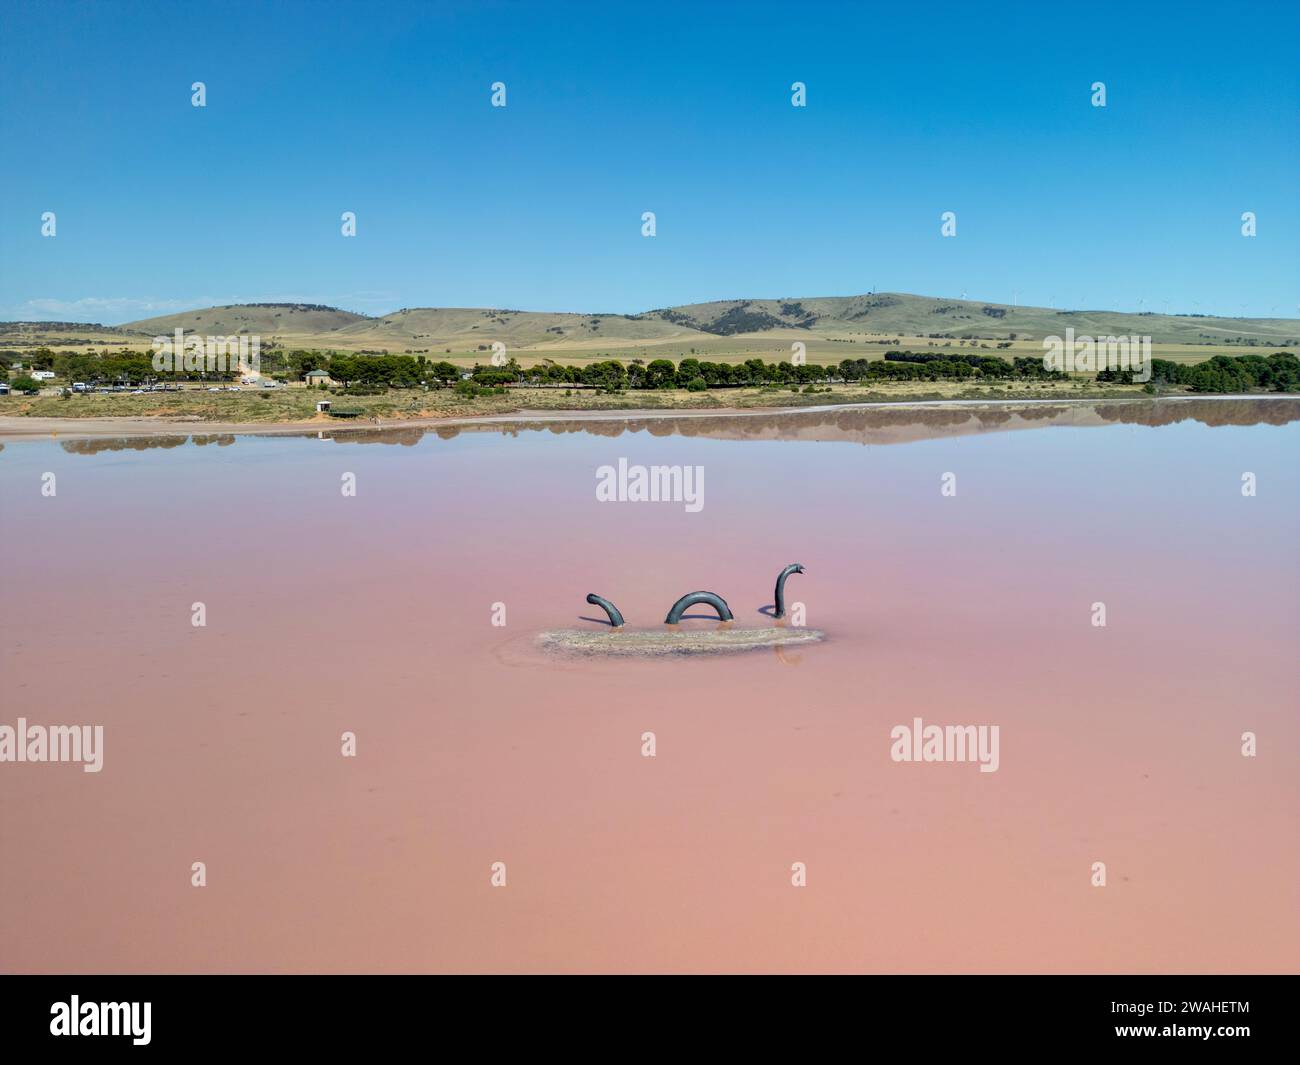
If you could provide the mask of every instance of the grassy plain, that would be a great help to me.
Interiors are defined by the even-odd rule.
[[[245,424],[310,422],[345,426],[349,420],[316,413],[315,404],[323,395],[339,408],[360,409],[360,420],[462,417],[521,411],[712,410],[817,406],[846,403],[942,400],[984,400],[1142,397],[1141,386],[1105,385],[1079,380],[979,386],[957,382],[896,382],[829,386],[811,393],[780,388],[738,388],[694,393],[683,390],[639,391],[610,394],[587,390],[512,388],[504,395],[462,396],[450,389],[393,390],[381,395],[331,396],[316,390],[292,387],[268,392],[210,393],[200,390],[171,393],[77,395],[66,399],[53,395],[0,397],[0,417],[97,418],[151,418]]]

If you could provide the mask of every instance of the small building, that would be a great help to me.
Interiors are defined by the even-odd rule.
[[[38,370],[31,373],[31,377],[36,380],[44,381],[49,380],[53,380],[56,376],[54,372],[50,371],[42,371]]]
[[[305,380],[308,387],[333,386],[335,383],[327,371],[318,369],[308,372],[305,376]]]
[[[327,400],[321,400],[316,403],[316,411],[319,413],[328,413],[331,409],[331,401]]]

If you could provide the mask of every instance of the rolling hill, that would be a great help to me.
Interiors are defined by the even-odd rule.
[[[650,311],[639,317],[663,319],[690,329],[726,336],[792,328],[820,334],[902,334],[908,337],[950,337],[975,336],[988,339],[1033,338],[1062,334],[1071,325],[1079,335],[1151,335],[1154,343],[1227,343],[1250,337],[1266,343],[1300,339],[1300,321],[1292,319],[1250,319],[1027,307],[891,293],[878,293],[860,296],[718,301]]]
[[[382,317],[355,323],[339,331],[345,338],[416,347],[423,345],[505,342],[509,347],[526,347],[562,344],[566,347],[598,346],[610,341],[623,343],[669,339],[697,332],[662,319],[625,315],[529,312],[516,310],[473,308],[404,309]]]
[[[369,321],[366,316],[330,307],[310,304],[240,304],[205,308],[130,322],[119,328],[151,336],[172,333],[177,327],[189,332],[218,335],[256,334],[264,337],[277,336],[323,336],[353,324]]]
[[[121,329],[152,336],[179,328],[213,334],[255,333],[267,337],[314,339],[322,346],[414,348],[501,342],[516,348],[548,347],[575,348],[756,335],[843,337],[854,335],[1002,339],[1038,339],[1073,327],[1078,335],[1150,335],[1157,344],[1277,344],[1300,341],[1300,320],[1260,319],[1028,307],[892,293],[853,296],[725,300],[663,308],[632,315],[560,313],[483,308],[409,308],[374,318],[333,308],[299,304],[252,304],[207,308],[127,323]]]
[[[1041,353],[1042,338],[1074,328],[1076,335],[1149,335],[1170,359],[1196,361],[1218,353],[1300,346],[1300,320],[1223,317],[1025,307],[894,293],[873,293],[855,296],[720,300],[626,314],[541,312],[485,308],[410,308],[375,317],[315,304],[245,304],[203,308],[106,327],[68,323],[0,323],[0,348],[111,346],[146,347],[150,338],[179,329],[209,335],[251,334],[289,348],[441,355],[470,362],[500,342],[526,363],[545,358],[680,358],[689,353],[727,360],[759,356],[773,359],[802,341],[811,359],[838,361],[845,357],[881,357],[886,346],[938,349],[972,345],[1011,348],[1011,354]]]

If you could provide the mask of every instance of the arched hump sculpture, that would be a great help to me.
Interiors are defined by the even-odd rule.
[[[733,614],[724,599],[714,593],[706,591],[696,591],[687,594],[678,599],[671,608],[665,620],[665,624],[677,624],[687,609],[694,605],[702,603],[713,607],[717,612],[720,619],[725,622],[733,620]]]

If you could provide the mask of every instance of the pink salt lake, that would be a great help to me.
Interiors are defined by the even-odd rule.
[[[65,764],[0,764],[0,972],[1283,972],[1300,963],[1297,639],[1300,635],[1300,402],[1210,400],[1001,409],[900,408],[698,418],[516,423],[365,435],[9,441],[0,456],[3,723],[103,724],[103,771]],[[792,560],[807,566],[786,588],[826,643],[701,659],[566,659],[535,647],[540,630],[601,627],[585,593],[609,596],[633,625],[654,628],[681,593],[705,587],[726,597],[744,627],[765,627],[775,574]],[[999,771],[966,764],[892,762],[890,730],[919,716],[928,723],[999,725]],[[705,467],[704,505],[597,502],[596,469],[619,461]],[[191,887],[193,862],[206,863],[207,887]],[[1257,735],[1258,755],[1242,757],[1242,733]],[[492,887],[492,863],[506,863],[507,886]],[[42,473],[57,475],[57,496],[41,495]],[[341,757],[341,734],[351,731],[358,756]],[[794,862],[806,865],[807,887],[791,886]],[[1106,863],[1107,886],[1093,887],[1093,862]],[[205,603],[207,626],[190,625],[194,602]]]

